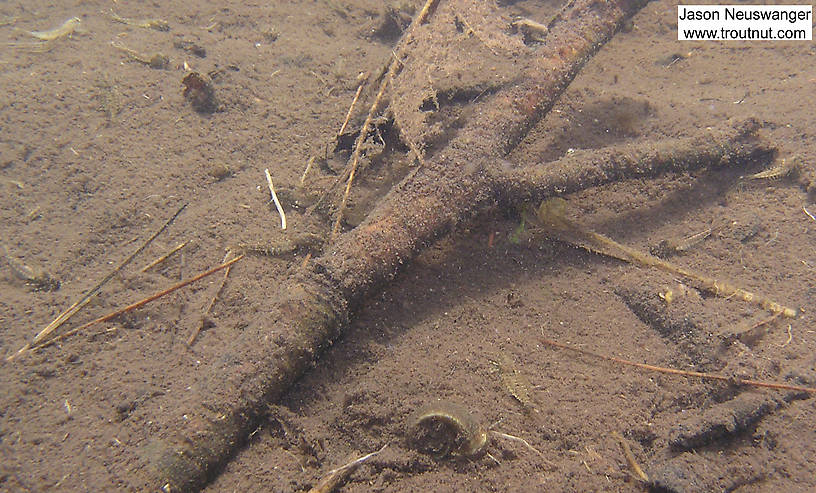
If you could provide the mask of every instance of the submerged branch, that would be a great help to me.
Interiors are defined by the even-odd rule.
[[[669,152],[673,145],[657,146],[653,153],[633,153],[633,165],[607,167],[593,173],[588,164],[577,171],[565,169],[563,173],[532,168],[506,177],[495,171],[500,161],[549,110],[586,61],[613,35],[618,27],[646,3],[639,0],[577,0],[552,24],[545,43],[536,49],[536,59],[509,85],[474,104],[473,117],[458,130],[447,146],[428,158],[423,166],[394,187],[361,225],[341,236],[324,254],[304,268],[294,270],[280,288],[280,296],[264,315],[264,321],[247,327],[225,349],[225,353],[242,355],[241,362],[223,359],[201,374],[200,403],[186,409],[183,427],[162,442],[163,450],[152,464],[154,473],[146,482],[167,491],[196,491],[205,485],[242,444],[264,414],[268,404],[281,396],[315,361],[320,351],[332,343],[349,317],[350,310],[396,274],[402,265],[418,254],[423,247],[455,226],[471,220],[479,213],[495,205],[496,196],[516,196],[518,201],[568,189],[574,191],[631,175],[635,176],[735,162],[766,148],[741,137],[743,130],[727,131],[716,138],[706,137],[708,146],[702,146],[700,139],[675,144],[698,150],[697,159],[682,160]],[[420,77],[407,66],[394,80],[399,83],[399,77]],[[435,29],[433,19],[426,28]]]
[[[673,138],[652,142],[617,145],[595,150],[577,150],[555,161],[526,167],[508,172],[496,174],[500,199],[515,205],[538,202],[549,197],[572,193],[589,188],[621,180],[655,176],[666,172],[683,172],[698,169],[742,165],[753,160],[769,158],[776,151],[766,143],[757,138],[756,133],[760,125],[754,120],[748,120],[733,127],[718,129],[708,129],[695,136],[684,138]]]

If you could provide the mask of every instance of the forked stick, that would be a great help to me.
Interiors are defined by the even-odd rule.
[[[199,375],[210,391],[199,393],[200,400],[177,411],[188,416],[164,442],[164,449],[152,455],[150,471],[156,471],[145,488],[196,491],[209,481],[254,429],[267,411],[269,403],[278,399],[304,372],[312,368],[318,355],[341,334],[353,307],[366,300],[432,241],[458,226],[467,224],[477,215],[496,206],[496,198],[502,198],[500,182],[492,172],[535,123],[541,119],[587,60],[609,39],[623,22],[646,3],[640,0],[574,0],[561,20],[552,24],[547,42],[539,46],[512,83],[475,103],[472,115],[448,142],[387,193],[358,227],[344,234],[303,269],[293,269],[269,302],[267,314],[228,342],[226,350],[242,357],[228,367],[216,364],[206,365]],[[405,77],[421,76],[426,67],[403,67]],[[700,168],[718,163],[703,158],[689,166]],[[727,155],[721,160],[741,164],[745,158]]]

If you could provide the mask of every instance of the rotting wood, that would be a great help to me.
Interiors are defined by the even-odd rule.
[[[282,301],[270,308],[269,319],[275,321],[274,330],[276,337],[271,337],[272,327],[247,327],[227,351],[240,348],[246,359],[239,362],[225,361],[213,366],[208,374],[201,376],[206,380],[198,408],[186,410],[190,426],[160,443],[165,451],[150,459],[154,477],[148,479],[152,489],[157,487],[164,491],[197,491],[209,480],[255,428],[257,421],[266,411],[268,403],[276,401],[313,362],[317,353],[337,337],[341,326],[347,322],[347,303],[323,276],[307,270],[294,270],[284,283]],[[202,429],[195,428],[192,423],[206,423]]]
[[[281,297],[270,305],[265,322],[245,328],[225,351],[243,356],[241,362],[220,362],[203,371],[199,403],[182,411],[187,416],[184,427],[161,439],[162,452],[147,459],[153,467],[148,483],[165,491],[196,491],[208,482],[244,442],[270,403],[278,399],[315,360],[317,354],[338,336],[353,307],[396,274],[402,264],[415,256],[426,244],[500,201],[512,203],[530,198],[541,199],[562,185],[550,186],[545,176],[538,177],[517,196],[506,198],[512,181],[501,178],[500,161],[549,110],[554,102],[584,64],[645,1],[623,0],[604,2],[578,0],[550,29],[547,42],[536,49],[536,61],[523,68],[515,81],[479,101],[472,116],[444,148],[428,158],[425,164],[394,187],[360,226],[344,234],[326,252],[303,268],[293,268],[280,288]],[[749,139],[723,145],[730,150],[711,162],[702,152],[698,161],[673,163],[669,168],[690,169],[714,165],[722,162],[741,163],[741,158],[763,147]],[[579,175],[567,183],[567,189],[575,191],[596,185],[598,180],[581,180]],[[606,178],[610,181],[627,176],[623,173]],[[396,78],[412,76],[405,69]]]
[[[534,166],[523,167],[497,176],[501,196],[512,198],[515,203],[533,202],[540,198],[566,194],[624,179],[650,177],[669,172],[683,172],[704,167],[708,169],[756,159],[771,158],[775,152],[757,140],[756,133],[760,126],[755,120],[747,120],[728,128],[705,130],[696,135],[682,138],[669,138],[654,142],[617,145],[595,150],[577,150],[556,161]]]
[[[785,405],[786,399],[776,396],[751,393],[743,393],[728,401],[714,404],[709,408],[702,411],[683,413],[672,426],[668,438],[668,445],[673,452],[682,452],[703,448],[718,442],[726,442],[735,438],[753,428],[762,420]],[[794,394],[789,396],[791,401]]]

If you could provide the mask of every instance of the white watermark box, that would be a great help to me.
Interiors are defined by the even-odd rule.
[[[812,5],[678,5],[678,40],[812,40]]]

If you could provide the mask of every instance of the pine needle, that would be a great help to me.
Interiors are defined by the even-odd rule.
[[[540,338],[541,342],[546,345],[613,362],[623,365],[635,367],[649,371],[682,376],[707,380],[711,380],[742,385],[780,390],[787,390],[812,394],[816,394],[816,388],[800,386],[774,382],[769,382],[733,377],[715,374],[669,368],[635,362],[611,356],[601,354],[568,345],[544,338]]]
[[[244,257],[240,255],[231,260],[185,280],[179,282],[168,288],[132,304],[91,321],[83,325],[71,330],[31,348],[32,351],[41,349],[61,340],[65,339],[92,326],[108,321],[118,316],[141,307],[153,301],[223,269],[227,268]]]
[[[18,357],[33,347],[39,344],[89,302],[94,295],[108,282],[146,248],[157,237],[169,227],[172,222],[176,219],[187,206],[185,202],[173,216],[169,219],[135,251],[123,261],[113,270],[91,289],[84,294],[80,299],[59,315],[43,329],[39,332],[31,342],[26,344],[16,353],[6,358],[9,362]]]

